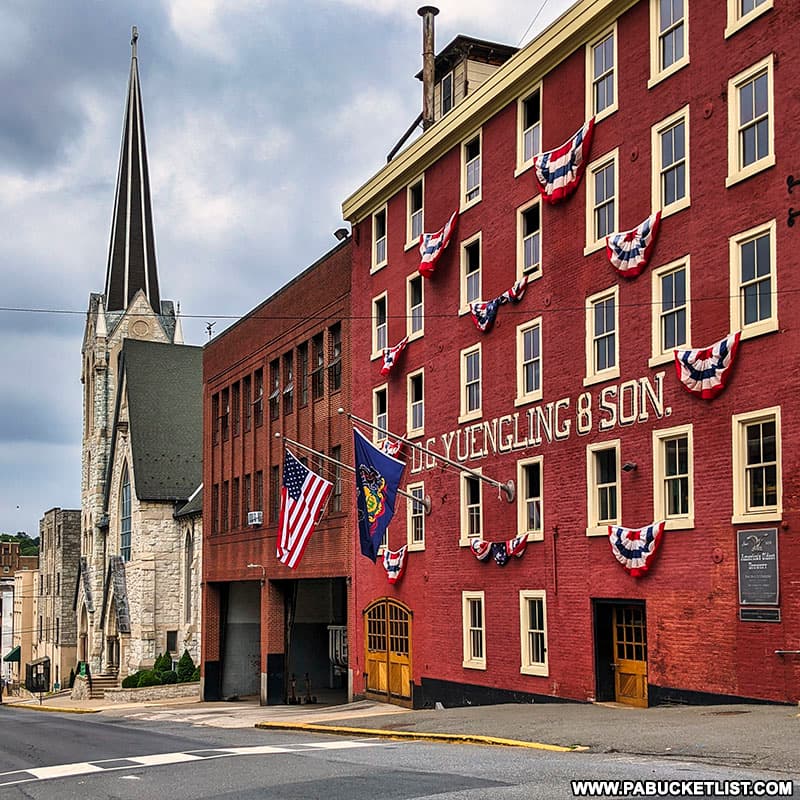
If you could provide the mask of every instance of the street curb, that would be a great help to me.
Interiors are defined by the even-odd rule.
[[[394,739],[406,739],[480,744],[518,747],[556,752],[571,752],[584,751],[589,748],[578,746],[568,747],[535,742],[517,740],[474,734],[459,734],[404,731],[395,731],[383,729],[375,729],[302,723],[264,722],[254,724],[257,729],[288,730],[357,736],[364,736]]]
[[[5,703],[4,706],[11,708],[16,708],[36,711],[51,712],[78,714],[89,714],[98,713],[100,709],[88,708],[75,708],[40,705],[16,704],[11,704]]]

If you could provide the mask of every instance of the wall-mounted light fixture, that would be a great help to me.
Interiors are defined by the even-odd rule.
[[[632,472],[637,470],[638,466],[636,462],[632,462],[628,461],[623,464],[622,469],[625,472]]]

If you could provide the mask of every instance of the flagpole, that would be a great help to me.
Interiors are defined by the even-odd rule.
[[[465,472],[482,481],[503,491],[509,504],[515,501],[515,485],[513,479],[504,483],[488,477],[475,470],[453,461],[442,455],[430,450],[415,442],[399,436],[349,412],[340,407],[337,410],[339,414],[345,414],[350,419],[365,425],[387,436],[391,437],[460,471]]]
[[[274,437],[281,438],[290,445],[300,448],[337,465],[342,467],[352,473],[355,473],[355,468],[347,464],[325,454],[301,443],[287,437],[279,432],[275,432]],[[426,515],[430,515],[432,506],[429,494],[422,498],[417,497],[399,488],[398,487],[397,493],[420,504],[424,507]]]

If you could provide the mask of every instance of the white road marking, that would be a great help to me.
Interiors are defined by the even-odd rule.
[[[202,760],[207,760],[202,757],[188,753],[168,753],[166,754],[156,754],[144,756],[139,756],[125,759],[135,762],[137,765],[146,766],[155,766]]]
[[[30,773],[40,780],[44,780],[59,777],[79,775],[95,772],[103,772],[103,768],[87,762],[81,762],[77,763],[27,769],[26,772]]]

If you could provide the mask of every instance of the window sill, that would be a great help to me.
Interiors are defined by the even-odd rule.
[[[486,670],[486,666],[485,662],[463,661],[461,666],[466,669]]]
[[[600,250],[605,249],[606,245],[605,238],[594,242],[586,244],[583,251],[583,255],[586,256],[591,255],[591,254]]]
[[[685,197],[667,206],[663,206],[661,209],[661,220],[687,208],[691,206],[691,200],[689,195],[686,195]],[[654,213],[659,209],[655,206],[652,213]]]
[[[407,552],[425,552],[425,543],[407,543]]]
[[[459,210],[459,214],[463,214],[463,213],[481,202],[483,196],[479,195],[478,197],[468,201],[462,199]]]
[[[409,343],[414,340],[422,338],[424,335],[424,329],[411,333],[407,331],[407,335]]]
[[[651,89],[660,83],[690,64],[689,58],[688,56],[682,59],[681,59],[650,78],[647,84],[647,88]]]
[[[543,541],[544,537],[543,530],[541,531],[518,531],[517,534],[519,536],[527,535],[527,541],[530,542]]]
[[[772,152],[770,155],[756,162],[741,170],[726,177],[725,186],[729,188],[734,185],[749,178],[754,175],[775,165],[775,156]]]
[[[615,368],[603,371],[603,372],[588,376],[583,379],[583,385],[588,386],[611,380],[620,378],[620,372],[619,367],[615,367]]]
[[[422,429],[417,429],[411,430],[407,432],[404,438],[411,439],[416,439],[424,436],[424,428],[420,428]]]
[[[543,392],[540,390],[531,394],[520,397],[515,398],[514,402],[514,406],[517,407],[523,406],[535,402],[541,401],[543,398]]]
[[[465,414],[459,415],[458,420],[459,424],[476,420],[481,419],[482,415],[482,410],[471,412]]]
[[[775,333],[779,330],[778,321],[775,317],[761,322],[746,326],[741,327],[741,340],[750,339],[771,333]],[[776,300],[773,295],[773,302]]]
[[[387,266],[388,266],[388,259],[378,264],[373,264],[370,269],[370,274],[374,274]]]
[[[688,530],[693,530],[695,527],[693,516],[680,518],[668,519],[665,522],[665,530],[669,531]]]
[[[480,539],[480,537],[472,537],[474,538],[460,539],[459,542],[459,547],[470,547],[472,541],[476,541]]]
[[[520,670],[520,674],[532,676],[544,677],[548,677],[549,673],[547,666],[521,666]]]
[[[530,161],[523,164],[518,163],[516,168],[513,174],[515,179],[517,178],[529,170],[533,167],[533,160]]]
[[[619,522],[610,522],[600,526],[591,526],[586,528],[586,537],[609,537],[608,526],[618,526]]]
[[[768,0],[768,2],[756,7],[747,14],[737,20],[730,21],[726,27],[724,33],[724,38],[728,38],[749,24],[754,20],[773,8],[773,0]]]
[[[736,525],[745,524],[772,522],[777,523],[781,521],[783,514],[781,508],[771,510],[762,512],[734,513],[731,519],[731,523]]]
[[[420,243],[420,239],[418,238],[412,241],[407,241],[404,246],[404,251],[406,252],[412,249],[419,247]]]
[[[653,356],[648,359],[648,367],[654,368],[665,364],[674,363],[674,353],[670,352]],[[680,346],[684,347],[687,345],[682,345]]]
[[[618,103],[616,102],[599,112],[594,112],[590,109],[586,119],[594,116],[595,124],[610,116],[618,111]]]

